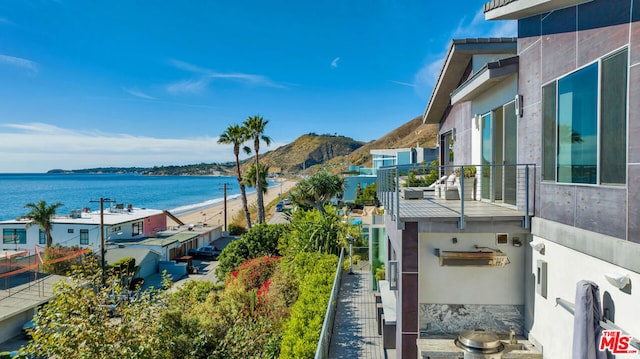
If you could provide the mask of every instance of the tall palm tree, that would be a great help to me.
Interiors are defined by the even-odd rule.
[[[59,202],[48,206],[45,201],[42,200],[37,203],[27,203],[24,207],[32,210],[23,217],[31,220],[31,222],[27,223],[26,227],[30,227],[32,225],[38,225],[41,230],[46,234],[46,246],[51,248],[53,240],[51,233],[52,227],[53,225],[52,220],[55,215],[57,209],[64,205]]]
[[[246,135],[254,140],[255,162],[256,168],[260,169],[259,158],[260,140],[264,141],[267,146],[271,144],[271,138],[264,134],[265,128],[269,121],[264,119],[259,115],[255,115],[248,118],[242,123],[246,131]],[[259,171],[256,171],[256,186],[258,210],[258,223],[264,223],[265,217],[262,183],[257,176],[259,176]]]
[[[256,174],[256,168],[254,164],[252,164],[247,171],[246,176],[243,180],[245,184],[251,187],[257,188],[256,183],[256,178],[260,177],[259,178],[262,183],[262,191],[265,195],[268,191],[267,185],[268,186],[267,178],[269,170],[269,166],[260,165],[260,170],[259,174]]]
[[[243,127],[239,125],[230,125],[220,136],[217,142],[223,144],[233,144],[233,149],[236,163],[237,179],[241,193],[242,204],[245,215],[247,226],[250,230],[251,226],[251,219],[247,200],[245,183],[242,176],[239,159],[240,149],[243,143],[249,139],[246,135],[246,133]],[[247,149],[245,146],[245,152]]]

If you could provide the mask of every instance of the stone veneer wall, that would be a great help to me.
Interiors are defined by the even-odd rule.
[[[508,334],[512,327],[517,335],[524,335],[524,305],[472,305],[450,304],[429,304],[421,303],[419,306],[419,326],[421,334],[434,335],[457,334],[464,330],[482,329],[500,334]]]

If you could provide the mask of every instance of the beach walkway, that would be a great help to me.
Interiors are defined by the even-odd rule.
[[[338,299],[334,325],[329,351],[329,359],[353,359],[357,358],[374,359],[395,358],[395,351],[391,350],[387,351],[383,348],[383,341],[382,336],[378,335],[376,302],[370,286],[372,280],[368,262],[361,261],[361,265],[355,265],[353,269],[354,275],[349,275],[347,271],[342,271],[342,282]]]

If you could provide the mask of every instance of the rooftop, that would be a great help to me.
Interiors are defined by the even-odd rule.
[[[593,0],[492,0],[484,4],[485,20],[508,20],[519,19],[560,9],[592,1]]]
[[[161,210],[141,208],[121,209],[112,209],[108,208],[103,211],[105,225],[114,225],[143,219],[152,216],[163,214],[164,212]],[[53,223],[75,224],[96,225],[100,224],[100,211],[94,211],[92,212],[82,212],[77,215],[57,216],[52,219]],[[19,218],[14,220],[0,221],[0,224],[26,224],[31,220]]]

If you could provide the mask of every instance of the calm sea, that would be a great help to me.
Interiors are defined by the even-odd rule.
[[[64,205],[55,212],[62,215],[67,214],[72,210],[88,207],[94,210],[99,209],[99,203],[93,202],[101,197],[113,199],[118,203],[129,204],[140,208],[165,209],[175,214],[181,214],[194,211],[204,207],[223,202],[223,184],[227,183],[227,200],[240,196],[236,177],[149,176],[123,174],[0,174],[0,220],[14,219],[29,212],[23,207],[27,203],[43,200],[50,204],[60,202]]]

